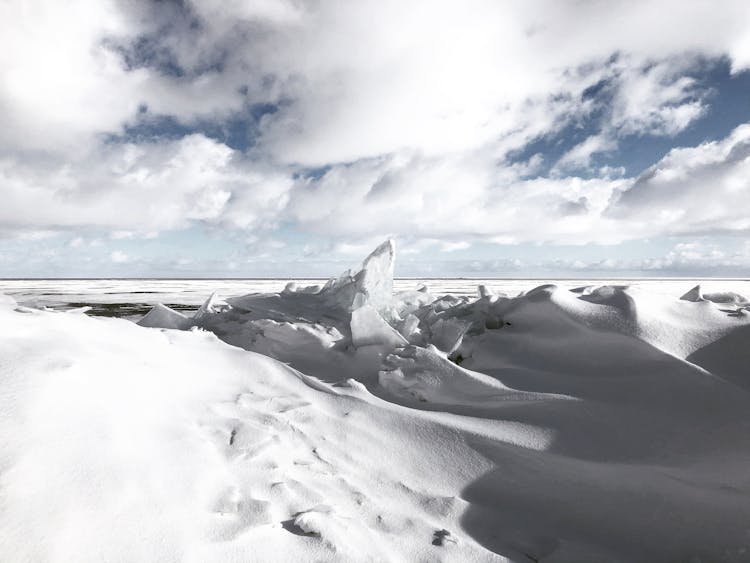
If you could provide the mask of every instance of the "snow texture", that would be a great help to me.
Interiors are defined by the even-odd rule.
[[[138,323],[22,307],[9,298],[0,300],[0,560],[21,562],[156,561],[445,561],[578,563],[652,561],[746,562],[750,560],[750,376],[750,319],[747,300],[732,291],[690,290],[667,296],[624,284],[567,288],[546,284],[512,298],[482,286],[475,297],[431,294],[425,287],[393,294],[394,244],[387,240],[356,271],[346,273],[322,286],[289,286],[281,292],[230,297],[225,304],[212,295],[192,318],[158,305]]]

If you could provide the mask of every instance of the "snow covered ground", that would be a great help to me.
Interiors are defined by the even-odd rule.
[[[136,320],[157,303],[167,304],[190,312],[195,311],[213,291],[224,296],[280,292],[292,280],[301,286],[324,283],[328,280],[312,279],[291,280],[285,279],[60,279],[0,279],[0,294],[10,295],[20,304],[36,308],[49,307],[58,309],[77,308],[84,305],[93,307],[95,315],[128,317]],[[648,291],[673,295],[699,283],[707,284],[714,290],[734,290],[746,295],[750,294],[750,281],[734,279],[699,280],[674,278],[654,279],[576,279],[554,280],[524,279],[408,278],[394,280],[394,291],[408,291],[424,283],[434,295],[476,296],[478,286],[484,285],[496,291],[514,296],[545,283],[553,283],[561,287],[570,288],[593,285],[633,285]]]
[[[314,288],[299,284],[261,294],[237,291],[211,297],[192,315],[158,305],[136,324],[126,319],[91,317],[82,309],[63,312],[21,306],[10,296],[0,300],[0,561],[42,562],[147,561],[499,561],[561,563],[614,562],[750,562],[750,319],[745,282],[723,282],[696,289],[687,281],[525,286],[503,295],[491,284],[472,296],[392,283],[395,248],[389,240],[364,261],[363,267]]]

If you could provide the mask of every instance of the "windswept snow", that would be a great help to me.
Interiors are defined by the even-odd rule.
[[[426,286],[393,293],[394,243],[387,240],[355,270],[319,286],[290,286],[281,292],[230,297],[224,302],[213,294],[192,318],[159,304],[137,325],[128,321],[18,307],[11,298],[0,301],[0,560],[28,562],[147,561],[542,561],[546,563],[627,562],[750,562],[750,318],[747,299],[731,290],[707,291],[689,285],[672,296],[629,285],[541,286],[512,298],[482,286],[475,297],[432,294]]]

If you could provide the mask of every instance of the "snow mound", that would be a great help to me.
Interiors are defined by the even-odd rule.
[[[393,300],[393,281],[395,242],[387,239],[363,261],[361,269],[353,273],[349,271],[328,281],[323,287],[315,286],[301,288],[291,282],[280,294],[253,294],[227,299],[228,308],[203,311],[192,320],[195,325],[213,332],[225,341],[248,350],[259,352],[289,363],[299,370],[331,381],[342,380],[352,377],[374,381],[381,358],[390,350],[405,345],[417,329],[415,320],[405,321],[395,312],[394,302],[406,316],[405,301]],[[424,291],[410,301],[414,307],[433,298]],[[360,350],[351,355],[350,350]],[[335,356],[339,362],[331,361]]]
[[[391,396],[408,401],[414,401],[439,405],[461,405],[485,407],[497,402],[549,399],[549,395],[517,391],[505,386],[496,379],[483,374],[464,369],[449,361],[435,349],[410,346],[395,351],[386,357],[379,375],[379,385]]]
[[[747,298],[739,294],[732,292],[721,292],[703,293],[699,284],[686,293],[679,299],[692,302],[710,301],[719,304],[727,304],[747,306],[749,304]]]
[[[183,314],[168,307],[162,304],[156,304],[137,324],[144,327],[157,328],[178,329],[180,330],[188,328],[191,324],[191,319]]]
[[[78,561],[321,561],[346,562],[439,560],[441,547],[430,544],[435,528],[460,530],[460,504],[454,497],[463,486],[491,467],[471,446],[451,444],[454,431],[445,424],[398,411],[359,388],[331,388],[271,359],[226,345],[206,331],[148,331],[128,321],[46,312],[29,315],[2,308],[0,326],[14,326],[0,341],[0,478],[3,492],[0,507],[0,560],[27,563]],[[462,533],[453,560],[499,560],[496,556]],[[454,467],[449,475],[440,468],[443,461]]]

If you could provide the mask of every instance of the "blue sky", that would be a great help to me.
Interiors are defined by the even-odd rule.
[[[750,184],[750,6],[745,2],[574,2],[414,1],[309,2],[293,0],[142,2],[75,0],[65,3],[18,0],[0,5],[0,235],[0,277],[315,277],[332,275],[355,264],[386,236],[397,239],[399,276],[527,277],[747,276],[750,271]]]

